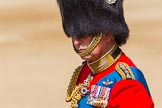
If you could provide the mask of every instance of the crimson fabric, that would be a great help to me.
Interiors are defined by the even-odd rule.
[[[81,71],[77,80],[77,86],[79,83],[83,83],[83,82],[91,72],[90,67],[89,69],[88,65],[84,65],[84,66]]]
[[[112,87],[112,92],[111,92],[109,101],[108,106],[107,108],[154,108],[154,106],[153,102],[151,98],[148,94],[148,93],[144,87],[141,83],[135,80],[122,80],[120,81],[114,85],[113,89]]]

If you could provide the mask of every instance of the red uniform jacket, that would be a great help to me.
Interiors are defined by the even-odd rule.
[[[103,86],[103,82],[108,79],[109,80],[113,83],[109,85],[106,87],[111,89],[110,90],[108,95],[108,99],[106,104],[106,108],[154,108],[154,106],[148,87],[144,77],[142,73],[132,62],[123,52],[122,54],[118,60],[112,65],[107,69],[97,74],[93,75],[93,80],[91,81],[89,90],[91,91],[92,85],[96,85],[97,86],[93,86],[97,88],[96,91],[94,89],[94,93],[90,92],[79,101],[79,105],[78,108],[99,108],[100,106],[101,105],[93,104],[89,105],[88,102],[87,103],[89,97],[93,94],[98,93],[103,91],[98,89],[100,88],[105,89],[101,86]],[[122,78],[120,73],[115,69],[118,63],[126,63],[131,71],[134,77],[134,79],[128,78],[124,79]],[[77,82],[77,84],[83,83],[83,82],[91,72],[91,69],[89,68],[87,64],[85,64],[82,69],[79,75]],[[99,93],[97,96],[99,97]]]

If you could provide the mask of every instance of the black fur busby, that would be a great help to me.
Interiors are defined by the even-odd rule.
[[[100,33],[104,34],[111,33],[112,33],[115,38],[116,43],[119,45],[125,44],[129,34],[129,30],[124,18],[123,11],[123,0],[57,0],[58,4],[59,5],[62,18],[63,27],[64,31],[68,37],[73,36],[77,36],[78,38],[84,36],[91,36],[89,35],[95,36]]]

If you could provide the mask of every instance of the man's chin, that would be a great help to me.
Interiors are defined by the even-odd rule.
[[[89,62],[93,61],[92,60],[92,56],[91,55],[87,55],[83,57],[81,57],[81,58],[86,61]]]

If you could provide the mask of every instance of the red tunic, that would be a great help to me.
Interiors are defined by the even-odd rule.
[[[139,81],[133,80],[122,80],[118,82],[113,86],[113,87],[111,91],[108,103],[107,108],[154,108],[154,104],[151,97],[146,89]],[[115,67],[118,62],[125,62],[130,66],[136,67],[128,57],[124,54],[121,55],[121,56],[114,64],[104,71],[100,73],[96,74],[93,77],[95,78],[91,81],[91,85],[95,85],[98,81],[106,75],[107,75],[114,71]],[[91,72],[90,67],[89,69],[88,65],[85,65],[82,69],[82,70],[78,78],[77,84],[82,83],[84,83],[83,82]]]

